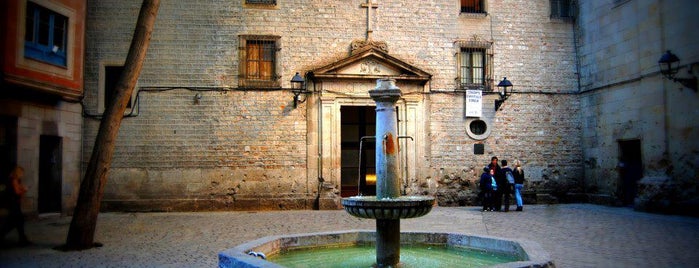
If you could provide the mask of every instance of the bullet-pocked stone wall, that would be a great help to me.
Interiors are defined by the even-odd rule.
[[[483,119],[492,131],[485,140],[476,140],[468,135],[467,129],[471,120],[464,118],[464,94],[449,92],[453,86],[446,81],[440,89],[448,92],[434,92],[430,96],[430,169],[426,185],[432,186],[441,205],[460,205],[477,203],[478,181],[483,167],[489,163],[492,156],[507,160],[512,164],[515,159],[522,162],[527,181],[525,190],[539,194],[540,200],[535,200],[536,194],[529,202],[546,202],[553,201],[550,197],[569,191],[579,191],[583,174],[581,156],[579,104],[577,94],[573,21],[550,18],[549,1],[529,1],[513,2],[487,1],[489,16],[459,15],[457,19],[457,29],[454,34],[458,40],[471,40],[473,35],[492,41],[493,65],[493,86],[505,77],[513,83],[512,93],[500,110],[494,112],[494,102],[498,97],[488,92],[483,97]],[[455,76],[454,71],[445,69],[443,80],[451,82]],[[485,151],[482,155],[474,154],[474,144],[483,144]]]
[[[366,8],[361,8],[362,1],[281,0],[274,8],[248,8],[239,1],[162,1],[139,82],[138,111],[123,120],[104,201],[106,208],[161,210],[312,208],[318,197],[318,181],[308,170],[308,155],[315,159],[317,152],[308,150],[307,127],[318,122],[309,119],[307,102],[294,109],[291,101],[293,96],[289,90],[238,90],[238,35],[271,35],[280,37],[277,70],[282,88],[287,88],[294,73],[312,70],[348,56],[350,43],[366,36]],[[576,97],[577,83],[572,22],[550,18],[548,1],[486,1],[488,15],[460,14],[458,1],[410,1],[384,0],[372,12],[372,39],[387,42],[389,54],[431,74],[422,123],[429,139],[419,170],[422,192],[437,195],[442,205],[475,204],[474,182],[493,154],[508,160],[520,159],[524,163],[531,189],[549,193],[554,186],[576,184],[582,175],[579,118],[580,106]],[[100,64],[124,63],[141,1],[106,0],[89,2],[85,77],[86,109],[91,115],[98,113]],[[484,119],[493,131],[487,139],[479,141],[467,136],[468,119],[463,116],[463,92],[456,92],[456,55],[461,41],[491,41],[493,84],[506,76],[514,84],[513,93],[498,113],[492,110],[496,95],[484,93]],[[88,160],[98,126],[98,120],[85,119],[84,162]],[[485,155],[472,155],[474,143],[485,143]]]
[[[694,107],[699,98],[696,91],[663,77],[657,62],[668,49],[680,58],[680,69],[676,76],[680,78],[696,77],[699,60],[699,50],[695,49],[699,38],[692,23],[699,9],[697,3],[689,0],[675,1],[642,0],[638,1],[580,1],[579,34],[581,82],[582,86],[581,103],[586,186],[589,192],[612,196],[613,200],[623,197],[623,177],[619,174],[623,169],[620,148],[620,142],[635,140],[640,144],[642,166],[638,168],[643,178],[636,182],[634,206],[639,209],[671,213],[696,214],[697,206],[699,155],[699,144],[696,139],[699,134],[699,111]]]

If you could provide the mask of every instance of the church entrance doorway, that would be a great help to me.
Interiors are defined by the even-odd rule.
[[[376,188],[375,163],[375,147],[374,138],[375,134],[376,114],[374,106],[341,106],[340,110],[341,116],[341,196],[345,197],[359,195],[375,195]]]

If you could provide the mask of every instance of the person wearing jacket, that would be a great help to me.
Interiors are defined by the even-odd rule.
[[[492,202],[495,211],[500,211],[502,206],[502,200],[503,192],[505,187],[505,183],[503,183],[506,179],[498,162],[498,158],[494,155],[491,159],[491,163],[488,166],[489,169],[493,171],[493,175],[496,182],[498,186],[497,189],[493,189]]]
[[[504,198],[504,211],[507,212],[509,211],[510,201],[510,196],[513,192],[514,180],[510,181],[510,179],[514,177],[512,169],[508,165],[508,160],[502,160],[501,162],[502,166],[501,171],[504,178],[500,178],[503,180],[497,182],[502,186],[498,188],[501,192],[501,194]]]
[[[489,168],[488,166],[484,167],[482,175],[481,174],[479,185],[480,185],[482,200],[483,207],[482,211],[492,211],[495,209],[493,205],[493,193],[497,186],[494,177],[494,171]]]
[[[524,172],[521,166],[521,164],[519,160],[515,160],[513,174],[515,183],[514,186],[514,192],[516,203],[517,206],[516,211],[523,211],[523,201],[522,199],[521,192],[523,188],[524,178]]]

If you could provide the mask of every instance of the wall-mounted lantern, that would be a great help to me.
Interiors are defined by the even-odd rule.
[[[513,86],[511,82],[505,77],[503,77],[503,80],[499,82],[497,86],[499,91],[499,99],[495,101],[495,111],[498,111],[503,103],[509,98],[510,94],[508,94],[508,87],[512,87]]]
[[[692,65],[690,65],[689,70],[690,78],[678,78],[674,76],[679,72],[680,66],[680,59],[674,54],[667,50],[661,57],[658,62],[661,74],[668,79],[681,84],[685,87],[692,89],[697,92],[697,77],[692,74]]]
[[[302,103],[305,102],[306,98],[302,99],[304,100],[299,100],[299,96],[302,94],[308,93],[306,89],[306,86],[304,78],[300,76],[300,75],[297,71],[296,73],[292,78],[290,82],[292,87],[291,90],[294,95],[294,102],[293,107],[296,108],[298,103]]]

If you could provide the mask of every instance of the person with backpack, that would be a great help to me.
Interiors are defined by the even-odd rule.
[[[514,184],[515,184],[514,177],[512,169],[508,165],[508,160],[502,160],[501,162],[502,166],[501,171],[503,175],[502,177],[504,178],[501,183],[502,187],[499,187],[501,192],[502,196],[504,196],[504,211],[507,212],[509,211],[510,201],[510,196],[512,192]]]
[[[515,160],[513,175],[514,175],[514,191],[516,203],[517,206],[516,211],[523,211],[523,202],[521,194],[522,188],[523,190],[524,176],[524,172],[521,166],[521,164],[519,160]]]

